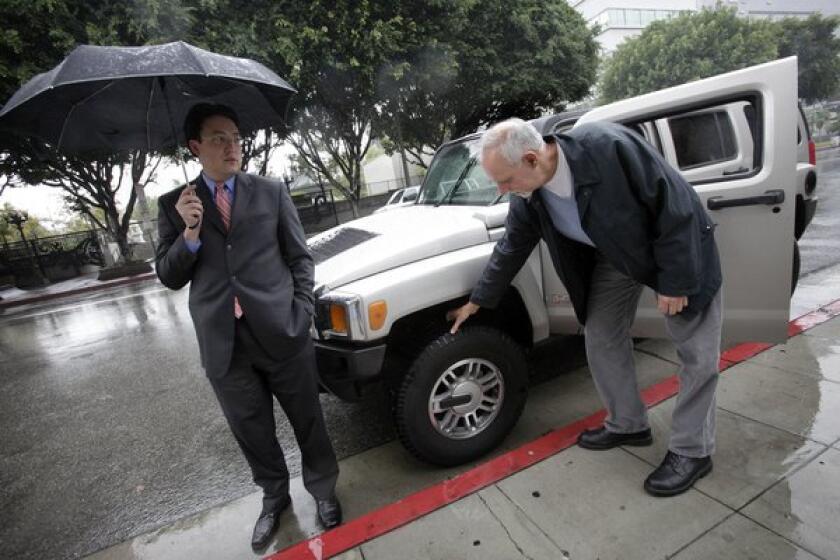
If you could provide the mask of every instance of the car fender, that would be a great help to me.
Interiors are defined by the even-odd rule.
[[[375,341],[386,337],[397,320],[422,310],[467,296],[479,280],[496,243],[483,243],[400,266],[335,288],[343,294],[353,294],[360,299],[365,331],[354,337],[354,341]],[[548,336],[548,318],[542,295],[542,275],[539,251],[534,251],[512,282],[512,287],[519,293],[531,321],[534,341],[542,340]],[[376,301],[386,301],[387,314],[382,328],[372,329],[367,312],[368,306]]]

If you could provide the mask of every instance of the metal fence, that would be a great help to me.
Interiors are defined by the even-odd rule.
[[[96,230],[72,233],[4,244],[0,251],[0,263],[6,276],[11,276],[15,285],[22,288],[42,285],[78,276],[85,265],[103,266],[104,262],[102,251]]]

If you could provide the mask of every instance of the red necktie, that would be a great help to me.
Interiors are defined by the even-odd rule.
[[[231,203],[224,183],[216,183],[215,188],[215,204],[224,224],[226,230],[230,230],[231,216]],[[234,298],[234,314],[236,318],[240,318],[243,314],[243,312],[237,297]]]

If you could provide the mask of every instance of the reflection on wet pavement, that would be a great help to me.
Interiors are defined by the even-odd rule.
[[[750,362],[737,365],[724,373],[719,384],[717,402],[721,408],[830,446],[840,437],[840,383]]]
[[[4,440],[0,452],[0,502],[15,506],[0,508],[0,540],[5,558],[77,557],[253,492],[255,487],[200,366],[196,339],[187,308],[187,291],[171,292],[154,285],[148,290],[135,286],[59,304],[14,309],[0,317],[0,425]],[[353,454],[393,438],[386,402],[374,399],[350,405],[324,395],[325,416],[340,456]],[[300,461],[289,425],[277,407],[278,436],[286,449],[291,474],[299,473]],[[49,528],[49,538],[44,538],[45,523]]]
[[[824,558],[840,558],[840,533],[837,529],[840,516],[840,451],[828,449],[808,465],[776,485],[744,509],[744,514],[799,545]]]

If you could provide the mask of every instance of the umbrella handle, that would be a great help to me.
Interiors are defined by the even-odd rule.
[[[178,159],[184,175],[186,185],[189,185],[190,183],[184,160],[180,152],[178,152]]]

